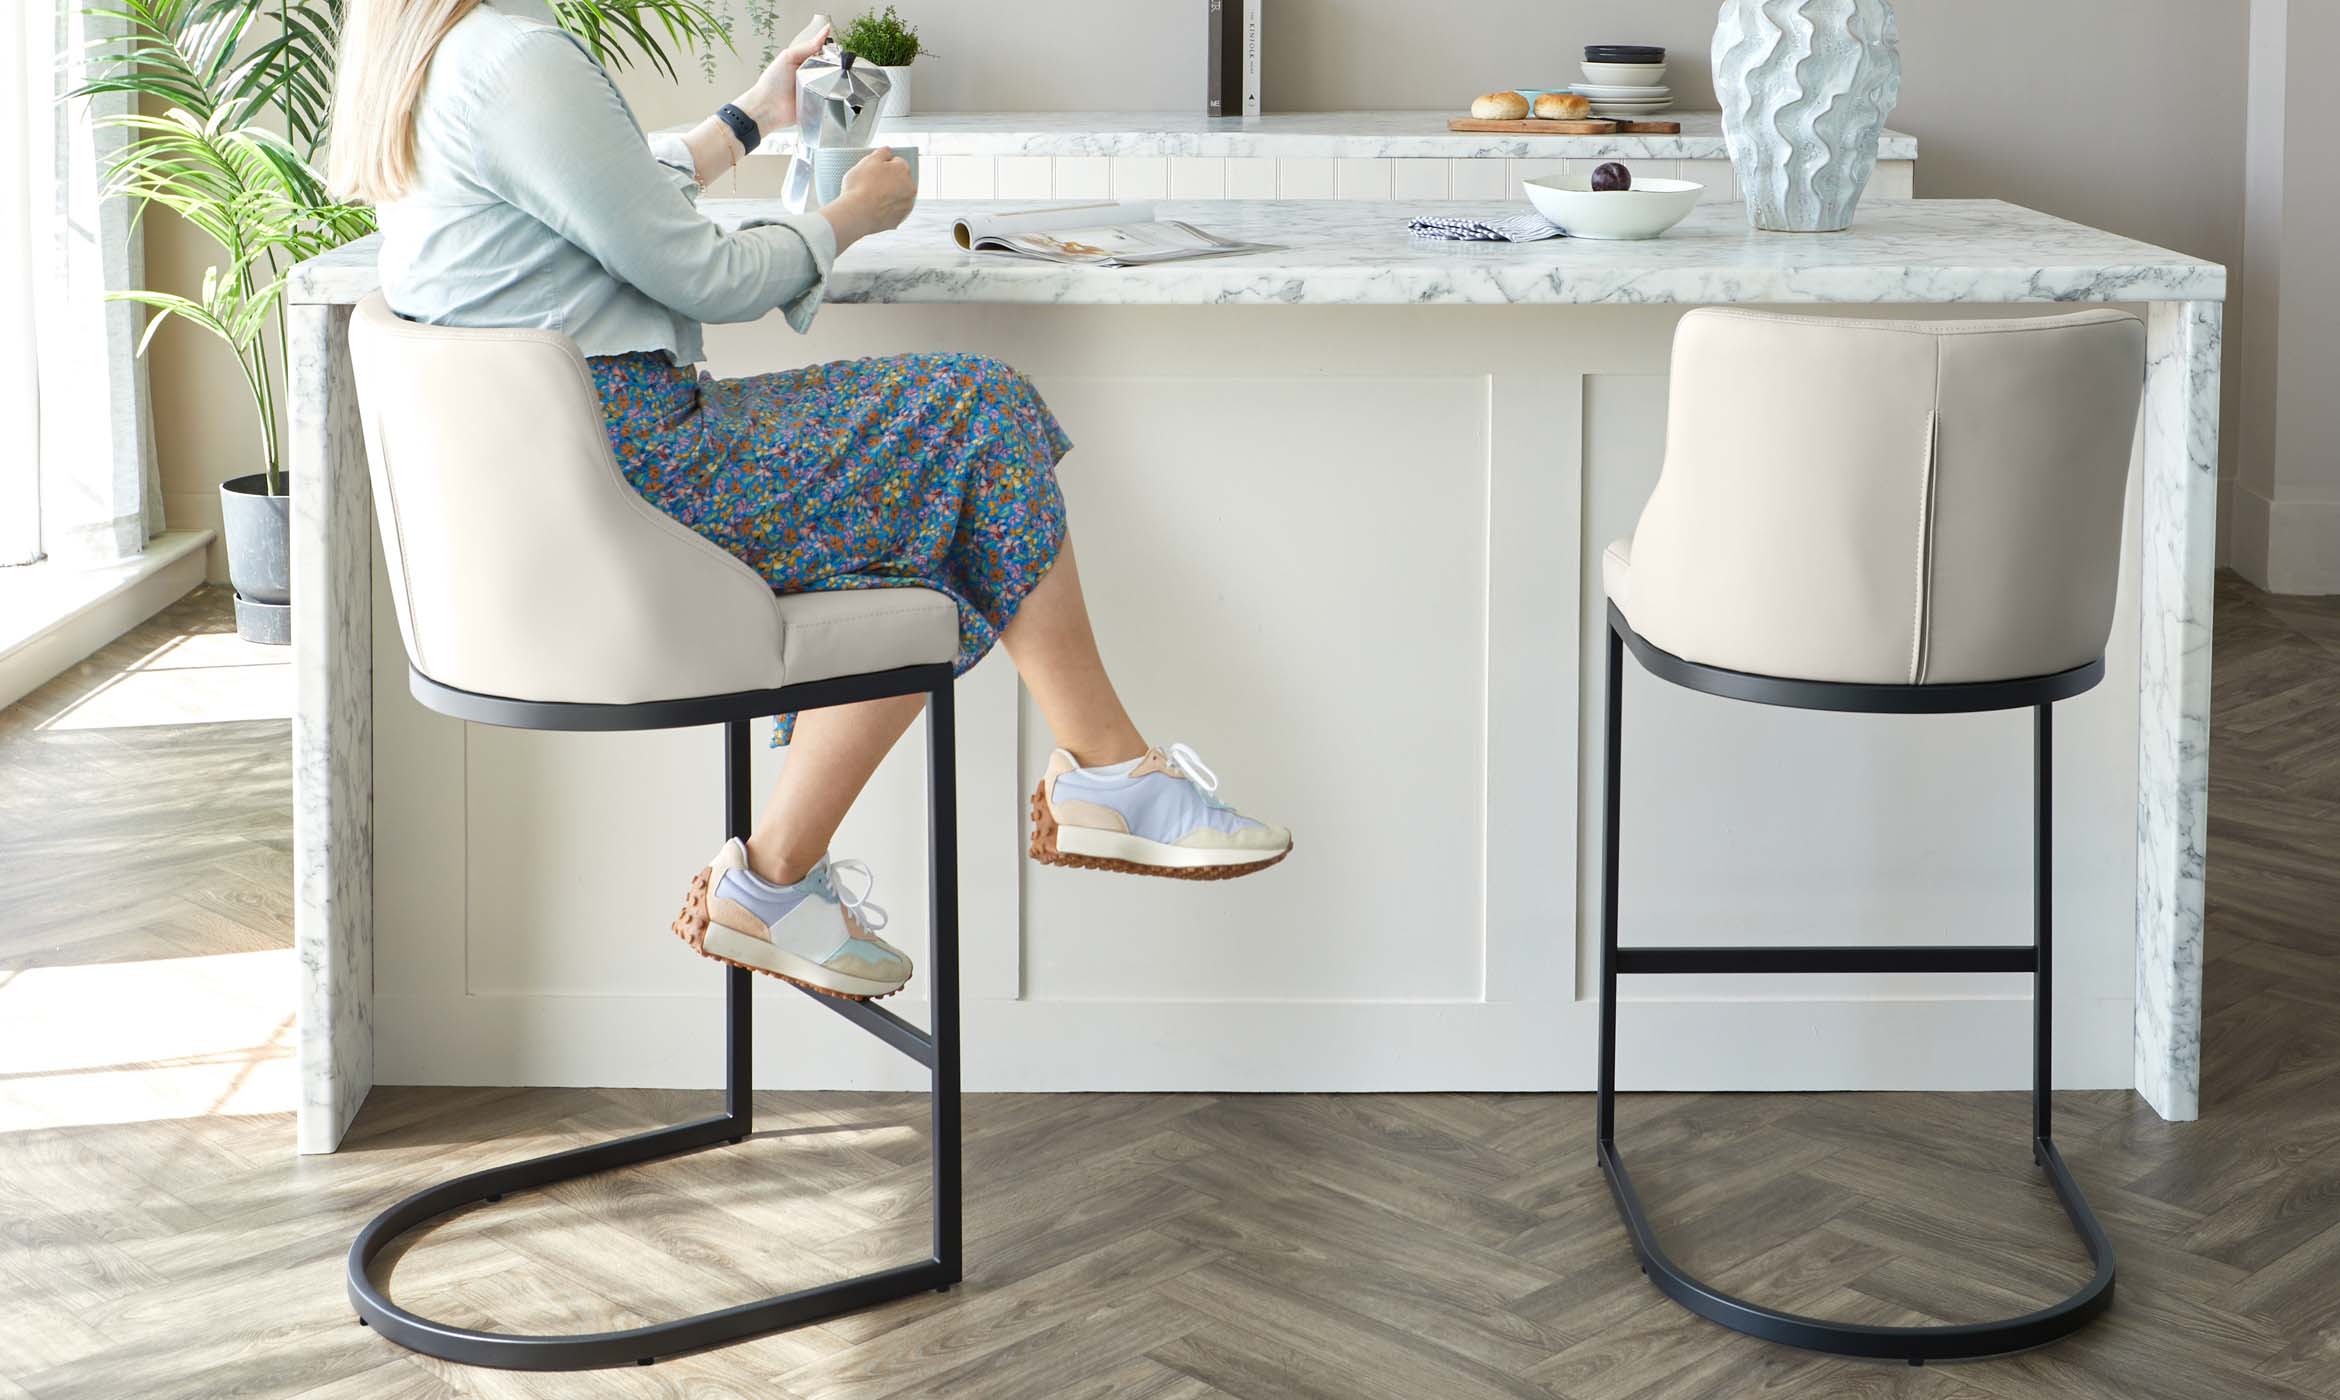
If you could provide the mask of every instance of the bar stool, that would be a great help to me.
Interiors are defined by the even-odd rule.
[[[377,293],[355,308],[350,334],[374,497],[415,699],[465,721],[530,729],[619,731],[722,724],[726,831],[743,839],[750,829],[749,721],[766,716],[884,697],[923,693],[927,701],[930,941],[923,968],[933,1013],[926,1031],[869,1002],[806,995],[930,1070],[934,1206],[932,1257],[915,1263],[655,1325],[582,1336],[518,1336],[472,1330],[421,1317],[392,1302],[371,1279],[369,1263],[399,1235],[451,1210],[589,1174],[742,1140],[752,1132],[750,973],[726,968],[725,1112],[715,1116],[464,1175],[407,1196],[366,1224],[347,1255],[347,1294],[361,1321],[409,1348],[455,1362],[554,1371],[643,1363],[955,1284],[961,1277],[957,896],[952,680],[959,625],[950,599],[925,589],[775,595],[754,571],[645,502],[623,479],[606,440],[600,405],[583,357],[564,336],[538,331],[435,328],[401,320]]]
[[[1606,549],[1606,703],[1597,1155],[1646,1276],[1683,1307],[1735,1331],[1812,1350],[1917,1363],[2017,1351],[2069,1334],[2111,1304],[2114,1250],[2051,1140],[2052,994],[2051,861],[2052,705],[2098,683],[2115,602],[2124,496],[2144,373],[2144,329],[2136,317],[2108,309],[2026,320],[1943,322],[1868,321],[1703,309],[1684,317],[1674,339],[1666,459],[1633,536]],[[1638,1199],[1615,1141],[1617,979],[1620,975],[2025,972],[2034,978],[2033,1150],[2093,1262],[2092,1278],[2069,1298],[2022,1316],[1979,1324],[1888,1328],[1801,1317],[1733,1296],[1694,1277],[1669,1258]],[[1918,715],[2029,708],[2034,712],[2033,939],[2029,946],[1706,948],[1620,947],[1618,922],[1623,655],[1628,650],[1648,673],[1677,685],[1736,700],[1814,710]]]

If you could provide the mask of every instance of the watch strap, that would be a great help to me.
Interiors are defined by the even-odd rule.
[[[757,123],[735,104],[726,103],[717,109],[715,116],[725,124],[740,143],[745,153],[753,154],[761,144],[762,134]]]

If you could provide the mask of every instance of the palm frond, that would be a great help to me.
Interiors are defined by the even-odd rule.
[[[667,45],[697,53],[719,45],[728,51],[732,46],[728,24],[702,0],[551,0],[560,23],[582,40],[598,61],[611,68],[623,70],[639,60],[670,80],[677,76]]]

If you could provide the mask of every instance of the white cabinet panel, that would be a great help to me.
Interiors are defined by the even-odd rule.
[[[984,156],[948,155],[934,158],[938,167],[937,178],[937,196],[946,199],[987,199],[996,197],[996,172],[993,157]]]
[[[1392,174],[1392,198],[1402,201],[1449,199],[1448,161],[1443,159],[1395,159],[1390,162]]]
[[[1681,178],[1702,184],[1704,188],[1699,198],[1700,204],[1732,202],[1738,200],[1733,168],[1729,160],[1686,160],[1681,162]]]
[[[1478,894],[1452,877],[1480,867],[1487,467],[1485,376],[1372,376],[1036,381],[1054,409],[1080,431],[1082,469],[1062,475],[1072,517],[1106,547],[1082,554],[1082,581],[1117,683],[1151,725],[1173,725],[1224,778],[1235,802],[1298,830],[1313,859],[1221,885],[1150,880],[1136,899],[1128,882],[1036,869],[1025,880],[1022,928],[1026,1000],[1162,999],[1207,1001],[1477,998],[1483,974]],[[1410,573],[1402,588],[1365,587],[1339,560],[1407,559],[1424,539],[1441,539],[1440,567]],[[1046,728],[1026,705],[1023,790],[1037,782],[1049,750]],[[1322,782],[1370,753],[1371,783]],[[1369,883],[1339,872],[1379,870]],[[1279,929],[1271,950],[1257,935]]]
[[[1506,198],[1506,161],[1500,158],[1459,158],[1450,162],[1450,181],[1453,199],[1460,200],[1492,201]]]
[[[1334,197],[1333,161],[1328,158],[1284,158],[1279,160],[1279,197],[1286,199],[1328,199]]]
[[[1055,197],[1062,199],[1102,199],[1112,195],[1111,165],[1108,158],[1100,156],[1054,157],[1055,177]]]
[[[1598,867],[1600,546],[1630,529],[1662,456],[1673,307],[1503,308],[838,306],[801,338],[771,322],[709,328],[710,369],[726,375],[913,348],[993,353],[1029,372],[1079,445],[1062,467],[1103,650],[1148,734],[1191,741],[1222,771],[1232,799],[1297,828],[1295,855],[1271,872],[1207,888],[1036,867],[1024,858],[1026,802],[1048,742],[1005,657],[994,656],[958,684],[965,1007],[971,1089],[1584,1089],[1592,1074],[1590,872]],[[419,712],[397,667],[377,669],[376,1020],[380,1082],[709,1085],[719,1077],[720,974],[664,932],[686,882],[717,841],[721,783],[715,731],[552,736],[467,727]],[[2020,941],[2027,899],[2023,717],[1901,718],[1803,715],[1670,692],[1637,675],[1628,702],[1624,920],[1630,942]],[[2028,1076],[2026,1001],[2005,979],[1798,978],[1745,989],[1684,978],[1630,989],[1621,1025],[1629,1088],[2012,1087]],[[2106,685],[2059,708],[2059,1071],[2076,1088],[2130,1083],[2136,628],[2115,632]],[[758,987],[758,1081],[776,1087],[908,1087],[915,1068],[784,989]],[[923,945],[922,746],[914,729],[849,816],[834,849],[871,861],[905,947]],[[781,762],[757,726],[752,783],[760,801]],[[922,1022],[922,981],[888,1007]]]
[[[1173,157],[1169,161],[1169,193],[1171,198],[1216,200],[1228,197],[1226,163],[1223,158]]]
[[[1277,197],[1276,162],[1272,157],[1238,157],[1225,160],[1226,197],[1238,199],[1272,199]]]
[[[1005,199],[1048,199],[1055,193],[1053,159],[1046,156],[1004,156],[996,159],[996,196]]]
[[[1567,173],[1570,163],[1561,159],[1507,159],[1505,163],[1505,189],[1503,199],[1525,200],[1524,182],[1530,178]]]
[[[1162,157],[1140,156],[1114,156],[1112,160],[1113,196],[1117,199],[1158,199],[1166,197],[1168,192],[1168,161]]]
[[[1393,174],[1390,160],[1373,158],[1341,158],[1334,161],[1334,196],[1339,199],[1386,202],[1391,199]]]

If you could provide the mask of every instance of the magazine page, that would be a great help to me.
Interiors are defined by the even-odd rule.
[[[1129,266],[1260,251],[1264,245],[1233,242],[1177,221],[1064,229],[981,240],[977,248],[1064,263],[1106,266]]]
[[[962,249],[972,249],[985,240],[1057,230],[1099,226],[1150,223],[1154,218],[1154,205],[1146,202],[1099,201],[1086,203],[973,213],[961,216],[954,224],[954,238]]]

